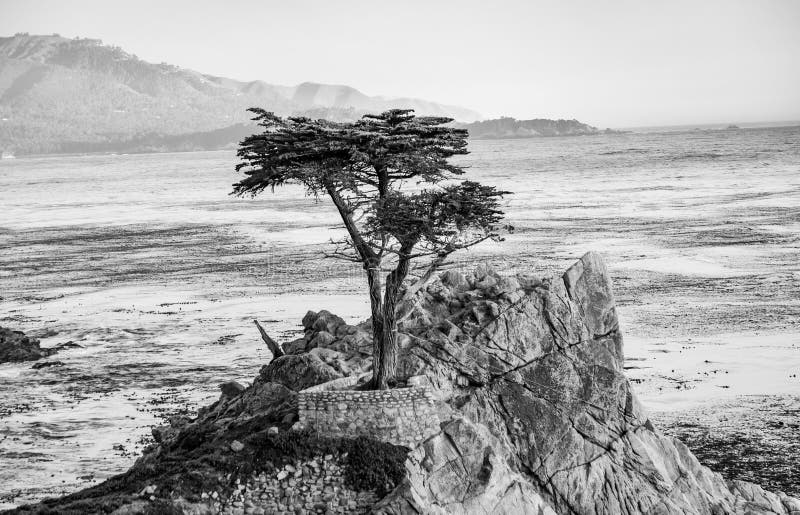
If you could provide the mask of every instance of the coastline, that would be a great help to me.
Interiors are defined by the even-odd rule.
[[[749,395],[713,402],[683,410],[667,412],[649,412],[654,424],[665,433],[682,441],[697,456],[701,463],[720,473],[727,479],[735,479],[756,482],[771,491],[780,491],[796,497],[800,494],[800,469],[797,465],[797,457],[800,452],[800,440],[796,437],[800,430],[800,395]]]
[[[546,134],[533,136],[485,136],[469,138],[469,141],[508,141],[538,139],[551,139],[583,137],[612,136],[623,136],[631,134],[668,134],[723,132],[733,130],[727,127],[728,123],[714,123],[710,124],[623,127],[600,129],[593,132],[551,135]],[[218,148],[209,148],[193,150],[167,150],[161,151],[145,150],[139,151],[133,150],[62,153],[22,154],[0,160],[0,162],[22,159],[76,157],[108,156],[192,154],[214,152],[235,152],[236,147],[234,142]],[[782,121],[778,122],[739,122],[735,130],[743,131],[769,129],[794,129],[800,127],[800,121]]]
[[[319,258],[319,252],[329,236],[329,206],[295,198],[295,191],[280,191],[265,200],[234,199],[226,195],[234,178],[227,152],[52,159],[17,159],[0,179],[0,185],[15,193],[6,208],[0,242],[16,251],[0,255],[2,297],[0,324],[44,335],[44,347],[72,340],[84,346],[57,356],[66,366],[31,370],[29,366],[1,365],[6,414],[0,421],[18,439],[6,458],[20,464],[13,488],[33,486],[42,492],[95,484],[103,474],[80,480],[101,467],[109,474],[127,469],[153,423],[185,409],[196,409],[218,395],[217,384],[230,380],[248,381],[268,357],[251,322],[257,317],[271,335],[292,337],[305,310],[324,308],[357,322],[367,315],[360,272]],[[559,272],[587,249],[601,249],[612,274],[626,346],[627,366],[652,367],[626,370],[632,379],[647,379],[633,386],[651,410],[697,401],[691,409],[753,391],[738,385],[758,362],[749,357],[781,353],[770,372],[785,383],[776,396],[798,391],[798,380],[785,377],[799,371],[800,351],[779,341],[767,350],[760,342],[761,336],[793,338],[800,332],[800,272],[796,258],[800,228],[795,222],[798,180],[790,144],[756,141],[740,151],[718,150],[722,157],[701,158],[709,149],[688,147],[689,141],[630,134],[636,145],[613,138],[474,142],[469,173],[518,192],[509,201],[509,220],[517,229],[501,246],[484,246],[461,256],[454,266],[465,269],[483,260],[502,270],[527,270],[541,276]],[[725,368],[736,383],[716,383],[702,373]],[[526,189],[519,188],[523,177],[534,178]],[[723,335],[742,335],[743,343]],[[21,468],[32,460],[37,468]],[[95,438],[99,430],[109,439]]]

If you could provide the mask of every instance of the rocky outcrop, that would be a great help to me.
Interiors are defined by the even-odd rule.
[[[278,383],[296,391],[337,379],[343,376],[333,368],[321,360],[316,354],[305,353],[303,354],[288,354],[275,359],[261,370],[259,377],[260,381]]]
[[[420,513],[437,514],[469,514],[478,513],[551,515],[556,513],[526,478],[511,468],[506,448],[497,441],[484,426],[477,425],[463,418],[456,418],[442,426],[442,432],[423,443],[410,454],[406,463],[407,479],[397,490],[373,507],[373,513],[392,514]]]
[[[0,363],[37,360],[52,354],[54,350],[48,349],[41,349],[39,339],[26,336],[23,332],[0,327]]]
[[[541,119],[519,120],[508,117],[502,117],[497,119],[478,121],[466,124],[462,123],[453,124],[457,127],[468,130],[471,138],[476,139],[498,139],[521,138],[567,136],[588,135],[598,134],[602,132],[596,128],[576,120],[552,119]]]
[[[436,385],[444,404],[455,413],[487,429],[500,444],[491,447],[506,451],[511,468],[555,513],[610,514],[669,513],[789,513],[796,500],[780,494],[767,493],[754,485],[752,491],[728,484],[720,475],[702,466],[683,444],[658,432],[643,411],[623,373],[622,342],[609,275],[599,256],[590,252],[560,277],[542,281],[529,276],[503,277],[482,266],[464,278],[448,273],[426,288],[401,327],[415,342],[404,351],[400,361],[406,374],[427,374]],[[405,489],[394,492],[390,506],[409,506],[401,513],[432,510],[469,510],[466,504],[454,507],[449,497],[417,495],[411,478]],[[468,502],[496,505],[505,501],[488,491]],[[475,470],[470,458],[460,458],[454,466],[466,471]],[[444,458],[428,456],[433,463]]]
[[[407,451],[405,474],[378,498],[371,512],[386,514],[452,513],[617,514],[799,514],[800,500],[744,482],[728,480],[700,464],[684,444],[659,432],[643,410],[623,372],[623,343],[609,275],[599,255],[588,253],[562,276],[544,279],[529,275],[503,276],[482,265],[467,275],[446,271],[423,288],[401,309],[399,367],[400,379],[423,376],[434,392],[439,429]],[[224,486],[225,481],[203,480],[203,498],[185,477],[232,475],[253,471],[242,484],[269,484],[285,490],[291,481],[266,459],[264,452],[285,449],[296,433],[290,429],[297,418],[297,390],[343,376],[364,374],[370,361],[364,326],[351,326],[328,312],[311,312],[304,318],[305,336],[292,343],[296,351],[266,365],[253,385],[243,390],[227,387],[218,402],[200,412],[198,419],[176,421],[160,431],[161,442],[146,454],[128,476],[140,491],[145,480],[159,485],[150,503],[160,502],[200,512],[202,508],[239,514],[231,499],[251,499],[250,513],[260,513],[256,497]],[[141,506],[142,495],[126,497],[127,506]],[[349,486],[355,494],[367,487]],[[214,496],[209,497],[209,484],[215,485]],[[351,469],[369,465],[371,458]],[[263,473],[266,480],[252,482]],[[164,466],[171,472],[165,481]]]

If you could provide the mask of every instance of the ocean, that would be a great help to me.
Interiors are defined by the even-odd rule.
[[[236,159],[233,151],[195,153],[24,157],[0,161],[0,325],[30,332],[47,347],[70,341],[80,345],[50,357],[64,364],[32,371],[30,363],[0,365],[0,509],[93,484],[128,468],[150,437],[150,428],[177,414],[188,413],[219,396],[217,384],[230,380],[248,383],[270,356],[251,320],[258,319],[276,339],[294,339],[305,310],[329,309],[351,322],[365,319],[369,310],[361,269],[323,258],[321,252],[336,232],[336,213],[325,200],[305,197],[300,187],[288,187],[253,198],[230,197]],[[504,202],[508,222],[516,228],[501,244],[487,243],[457,256],[454,266],[466,268],[482,260],[507,273],[559,274],[589,249],[602,253],[612,273],[625,340],[626,369],[645,407],[657,413],[712,408],[719,402],[751,397],[772,398],[800,397],[800,127],[632,133],[574,137],[470,142],[470,154],[457,160],[468,168],[464,177],[514,192]]]

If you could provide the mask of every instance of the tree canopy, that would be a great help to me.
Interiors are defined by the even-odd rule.
[[[234,185],[234,195],[256,194],[288,184],[302,184],[309,195],[328,196],[336,207],[348,236],[333,243],[335,248],[326,255],[361,263],[365,270],[371,302],[374,348],[373,387],[384,388],[393,380],[397,349],[396,328],[396,308],[413,262],[426,270],[422,280],[443,263],[450,254],[488,239],[499,239],[498,224],[503,217],[499,201],[506,192],[471,181],[454,182],[465,170],[448,159],[467,152],[467,131],[446,126],[452,119],[439,117],[416,117],[410,109],[395,109],[376,115],[368,115],[353,123],[341,123],[298,117],[282,118],[262,109],[252,108],[264,132],[250,136],[240,143],[238,154],[241,161],[235,168],[246,176]]]

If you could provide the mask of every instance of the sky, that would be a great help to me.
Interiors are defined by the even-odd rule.
[[[623,127],[800,120],[800,0],[562,0],[423,1],[343,0],[109,1],[0,0],[0,37],[20,32],[98,38],[152,62],[164,62],[214,75],[288,85],[309,81],[350,85],[369,95],[417,97],[472,108],[488,118],[503,115],[519,118],[574,118],[599,127]]]

